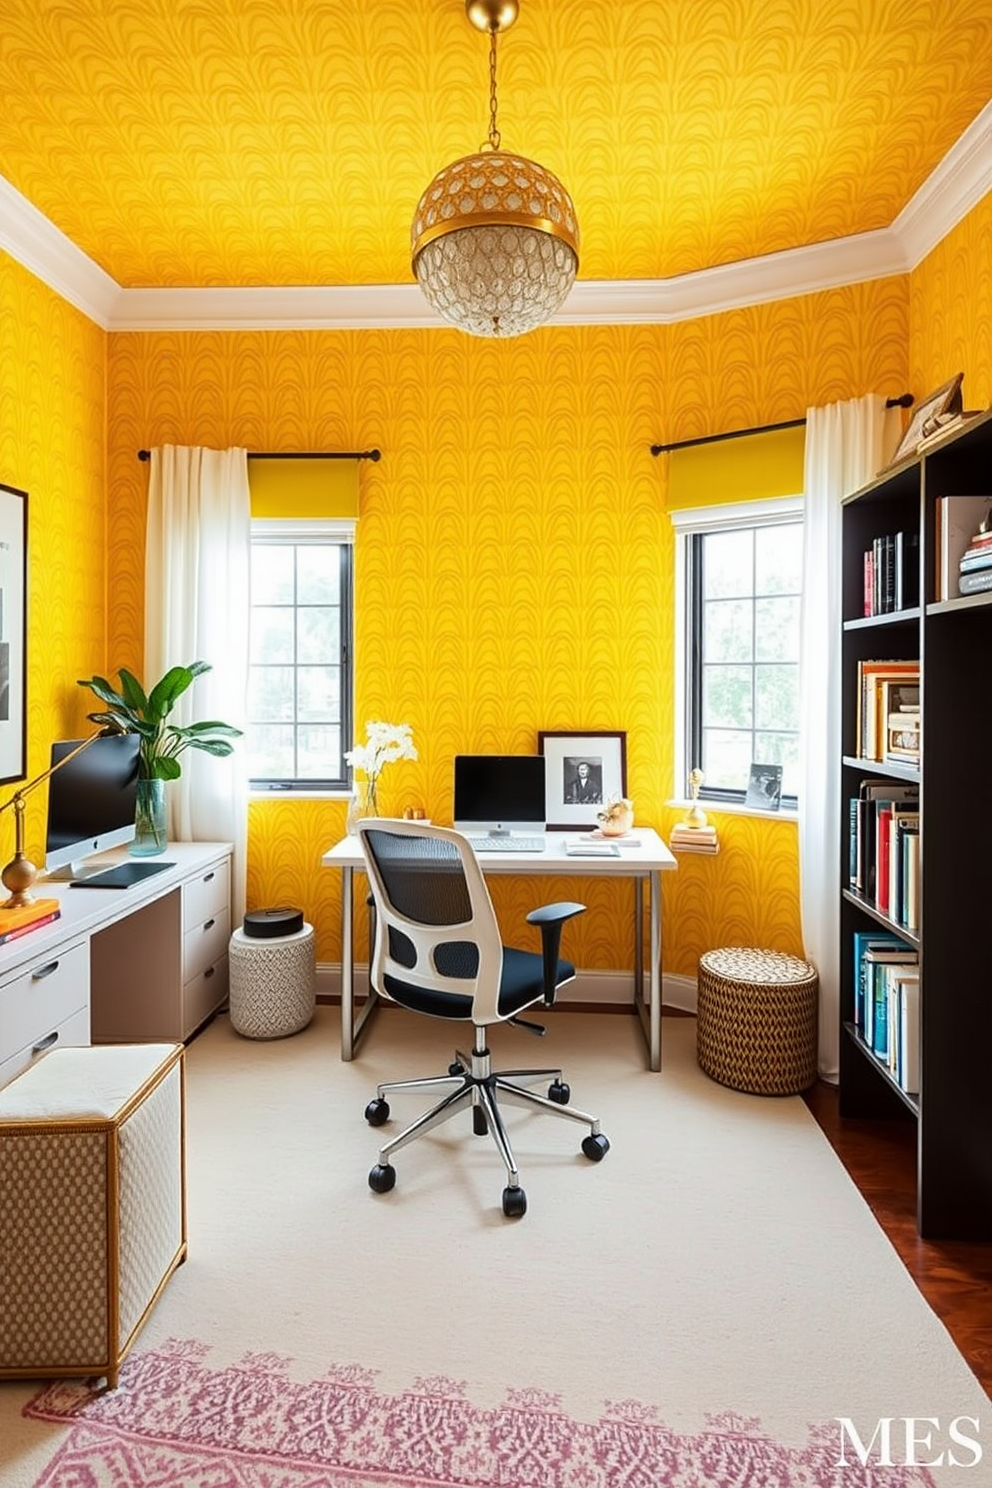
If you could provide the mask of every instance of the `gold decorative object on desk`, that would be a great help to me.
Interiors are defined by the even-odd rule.
[[[27,784],[16,790],[10,800],[0,806],[0,814],[13,807],[15,819],[15,854],[0,875],[3,884],[11,894],[0,906],[0,910],[12,910],[33,904],[35,900],[31,889],[37,877],[38,868],[26,858],[24,850],[24,825],[25,797],[57,771],[84,751],[97,739],[108,734],[127,732],[122,728],[109,727],[92,734],[55,764]],[[3,918],[0,914],[0,934],[3,934]]]
[[[633,801],[620,795],[609,799],[597,814],[599,829],[604,837],[616,837],[625,835],[633,827]]]
[[[698,805],[699,790],[704,780],[704,772],[695,766],[688,776],[691,803],[684,820],[673,827],[669,844],[673,850],[712,854],[716,854],[719,850],[716,827],[708,825],[707,813]]]

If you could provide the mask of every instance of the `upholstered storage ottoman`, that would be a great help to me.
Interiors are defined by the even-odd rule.
[[[816,1078],[818,1003],[818,976],[814,967],[806,961],[777,952],[748,948],[724,948],[703,953],[699,959],[697,1019],[697,1058],[700,1066],[713,1080],[740,1091],[765,1095],[794,1094],[806,1089]]]
[[[315,938],[312,926],[304,921],[302,911],[282,910],[257,910],[246,915],[243,927],[233,933],[229,947],[229,1001],[231,1024],[237,1033],[252,1039],[275,1039],[294,1034],[310,1024],[315,1011]]]
[[[0,1092],[0,1376],[105,1376],[111,1389],[116,1385],[121,1363],[171,1273],[186,1257],[184,1150],[184,1074],[182,1045],[144,1044],[53,1050]]]

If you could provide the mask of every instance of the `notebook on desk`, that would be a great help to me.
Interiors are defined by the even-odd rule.
[[[546,828],[545,757],[540,755],[457,755],[454,761],[454,828],[468,837],[476,851],[540,851],[544,849]]]

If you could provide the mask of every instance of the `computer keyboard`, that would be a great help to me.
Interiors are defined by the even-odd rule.
[[[488,836],[470,837],[469,840],[476,852],[542,852],[546,845],[546,838],[538,836]]]

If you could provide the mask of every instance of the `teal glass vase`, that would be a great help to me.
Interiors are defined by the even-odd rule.
[[[165,852],[167,845],[166,794],[166,780],[141,778],[137,782],[135,822],[135,836],[129,847],[130,854],[139,857],[154,856]]]

